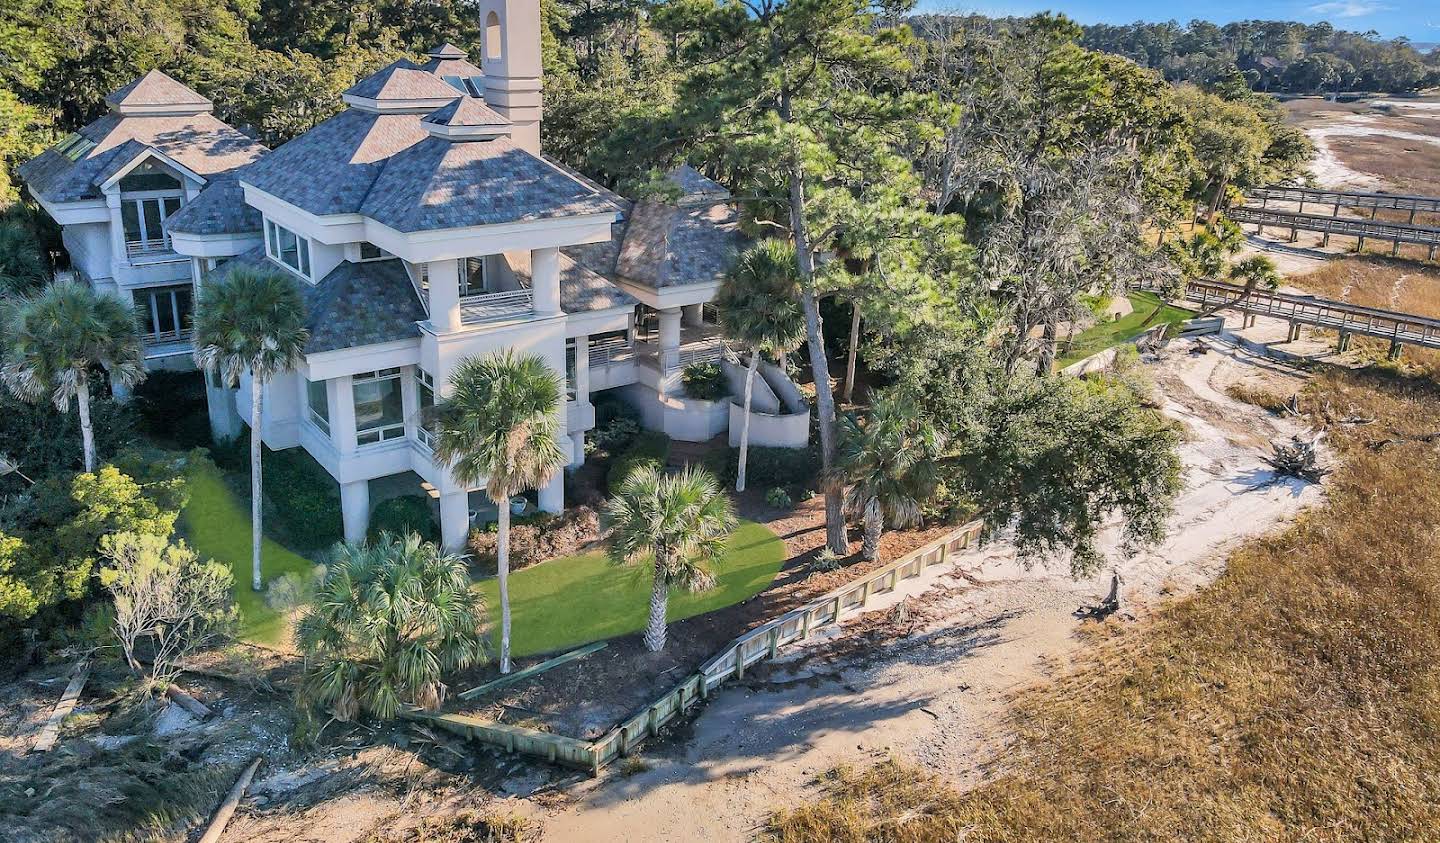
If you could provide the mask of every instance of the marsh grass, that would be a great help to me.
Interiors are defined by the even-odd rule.
[[[1092,637],[1095,646],[1076,671],[1017,700],[1011,714],[1016,743],[1001,760],[998,774],[968,793],[958,794],[918,771],[894,764],[833,774],[821,800],[774,816],[769,832],[782,841],[906,841],[1118,840],[1313,841],[1434,839],[1440,819],[1440,580],[1440,452],[1423,438],[1440,430],[1440,389],[1429,379],[1346,371],[1322,375],[1307,385],[1300,402],[1313,424],[1326,427],[1342,463],[1327,480],[1328,501],[1279,534],[1251,541],[1231,555],[1226,573],[1209,588],[1170,605],[1136,628]],[[1335,420],[1360,415],[1374,417],[1373,424],[1345,425]]]

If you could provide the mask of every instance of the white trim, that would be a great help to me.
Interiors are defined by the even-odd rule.
[[[142,162],[150,158],[155,158],[170,167],[180,172],[182,176],[203,186],[208,181],[201,175],[161,152],[152,147],[148,147],[104,182],[98,185],[103,192],[107,192]]]
[[[420,357],[419,337],[379,344],[356,346],[328,351],[308,354],[305,362],[300,369],[302,375],[312,380],[331,379],[379,369],[418,364]]]
[[[55,222],[61,226],[97,223],[107,223],[111,221],[109,207],[105,199],[101,198],[56,203],[49,201],[27,186],[26,191]]]
[[[457,90],[453,96],[379,100],[350,94],[342,94],[342,100],[347,104],[368,112],[387,114],[420,114],[429,113],[447,105],[465,94]]]
[[[658,310],[666,310],[689,305],[709,303],[715,297],[721,285],[720,281],[655,288],[623,277],[617,277],[612,283],[644,304]]]

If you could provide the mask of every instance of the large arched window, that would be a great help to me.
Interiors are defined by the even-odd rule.
[[[498,60],[502,57],[502,34],[500,18],[496,12],[492,10],[488,14],[485,22],[484,45],[484,58],[489,61]]]

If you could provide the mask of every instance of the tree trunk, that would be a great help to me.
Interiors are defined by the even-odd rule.
[[[1247,282],[1241,293],[1234,298],[1221,302],[1206,309],[1194,317],[1192,321],[1207,318],[1213,315],[1222,309],[1240,304],[1249,299],[1253,292],[1256,285],[1255,282]]]
[[[1213,225],[1215,218],[1219,211],[1221,203],[1229,182],[1229,177],[1228,175],[1221,178],[1211,202],[1206,222],[1207,226]]]
[[[857,301],[852,303],[852,316],[847,357],[844,399],[845,403],[852,404],[853,400],[861,322],[861,317]]]
[[[511,671],[510,652],[511,617],[508,589],[508,563],[510,520],[509,500],[507,495],[503,501],[496,501],[498,510],[497,557],[497,576],[501,614],[500,673],[507,674]]]
[[[644,635],[644,642],[647,649],[652,652],[659,652],[665,647],[667,631],[666,626],[668,594],[668,585],[657,564],[653,578],[647,625]]]
[[[1056,357],[1057,332],[1053,317],[1047,317],[1044,326],[1041,348],[1037,365],[1037,373],[1043,377],[1052,374]]]
[[[836,412],[814,282],[814,268],[806,221],[803,176],[799,162],[792,157],[787,166],[787,176],[789,183],[789,210],[798,268],[802,280],[801,301],[805,318],[809,355],[816,391],[816,404],[821,442],[822,469],[825,476],[831,475],[835,452],[835,429]],[[836,484],[827,484],[825,495],[827,546],[837,554],[844,555],[847,551],[841,489]],[[782,105],[782,116],[788,123],[790,118],[788,99]]]
[[[747,369],[744,394],[744,412],[739,449],[736,488],[737,492],[745,492],[751,406],[752,406],[753,385],[759,363],[759,351],[752,348],[750,361]]]
[[[875,560],[878,555],[878,547],[883,528],[883,518],[878,499],[872,496],[866,504],[864,512],[864,535],[862,547],[862,558],[867,561]]]
[[[86,473],[93,473],[96,468],[96,452],[93,427],[90,411],[88,372],[84,372],[78,377],[76,394],[78,414],[82,437],[83,455],[84,468]]]
[[[251,433],[250,451],[252,482],[252,591],[261,591],[263,586],[262,577],[262,560],[261,553],[263,537],[262,528],[262,439],[261,429],[262,419],[263,382],[260,376],[252,368],[251,403]]]

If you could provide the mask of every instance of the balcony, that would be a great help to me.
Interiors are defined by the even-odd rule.
[[[140,335],[144,354],[147,359],[154,359],[187,355],[193,351],[193,332],[187,328],[183,330],[145,333]]]
[[[126,256],[132,264],[155,263],[183,259],[174,252],[168,238],[155,240],[131,240],[126,242]]]
[[[534,307],[532,290],[526,289],[462,297],[460,301],[461,319],[463,325],[471,325],[525,318],[533,313]]]

